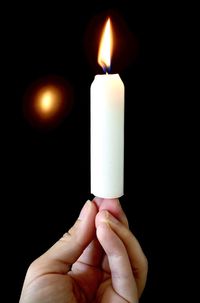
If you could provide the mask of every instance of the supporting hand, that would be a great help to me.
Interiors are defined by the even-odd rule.
[[[32,263],[28,269],[21,294],[20,303],[84,303],[88,302],[95,303],[118,303],[137,302],[145,286],[147,273],[147,261],[138,242],[129,229],[127,219],[121,207],[118,199],[105,199],[95,198],[93,202],[87,201],[73,227],[56,243],[46,252]]]

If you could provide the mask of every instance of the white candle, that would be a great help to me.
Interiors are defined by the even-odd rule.
[[[98,197],[107,198],[115,198],[123,195],[124,171],[124,85],[118,74],[106,74],[104,75],[96,75],[91,87],[91,193]],[[102,39],[98,60],[104,70],[109,68],[110,64],[111,50],[112,46],[111,39],[110,19],[108,19]]]

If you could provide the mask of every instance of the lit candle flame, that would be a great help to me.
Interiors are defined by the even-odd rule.
[[[111,58],[113,45],[113,41],[111,25],[110,18],[108,18],[104,29],[102,35],[99,49],[98,56],[98,61],[99,65],[103,68],[104,72],[109,71],[111,64]]]

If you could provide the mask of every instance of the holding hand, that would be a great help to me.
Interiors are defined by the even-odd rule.
[[[109,303],[133,303],[138,302],[140,296],[145,286],[147,274],[147,261],[138,242],[129,229],[127,219],[121,207],[118,199],[104,199],[96,198],[92,201],[87,201],[73,227],[56,243],[45,253],[33,262],[28,269],[21,294],[20,303]]]

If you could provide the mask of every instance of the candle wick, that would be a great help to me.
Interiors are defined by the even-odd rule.
[[[106,72],[104,73],[108,75],[111,69],[111,67],[109,66],[104,65],[103,67],[103,71]]]

